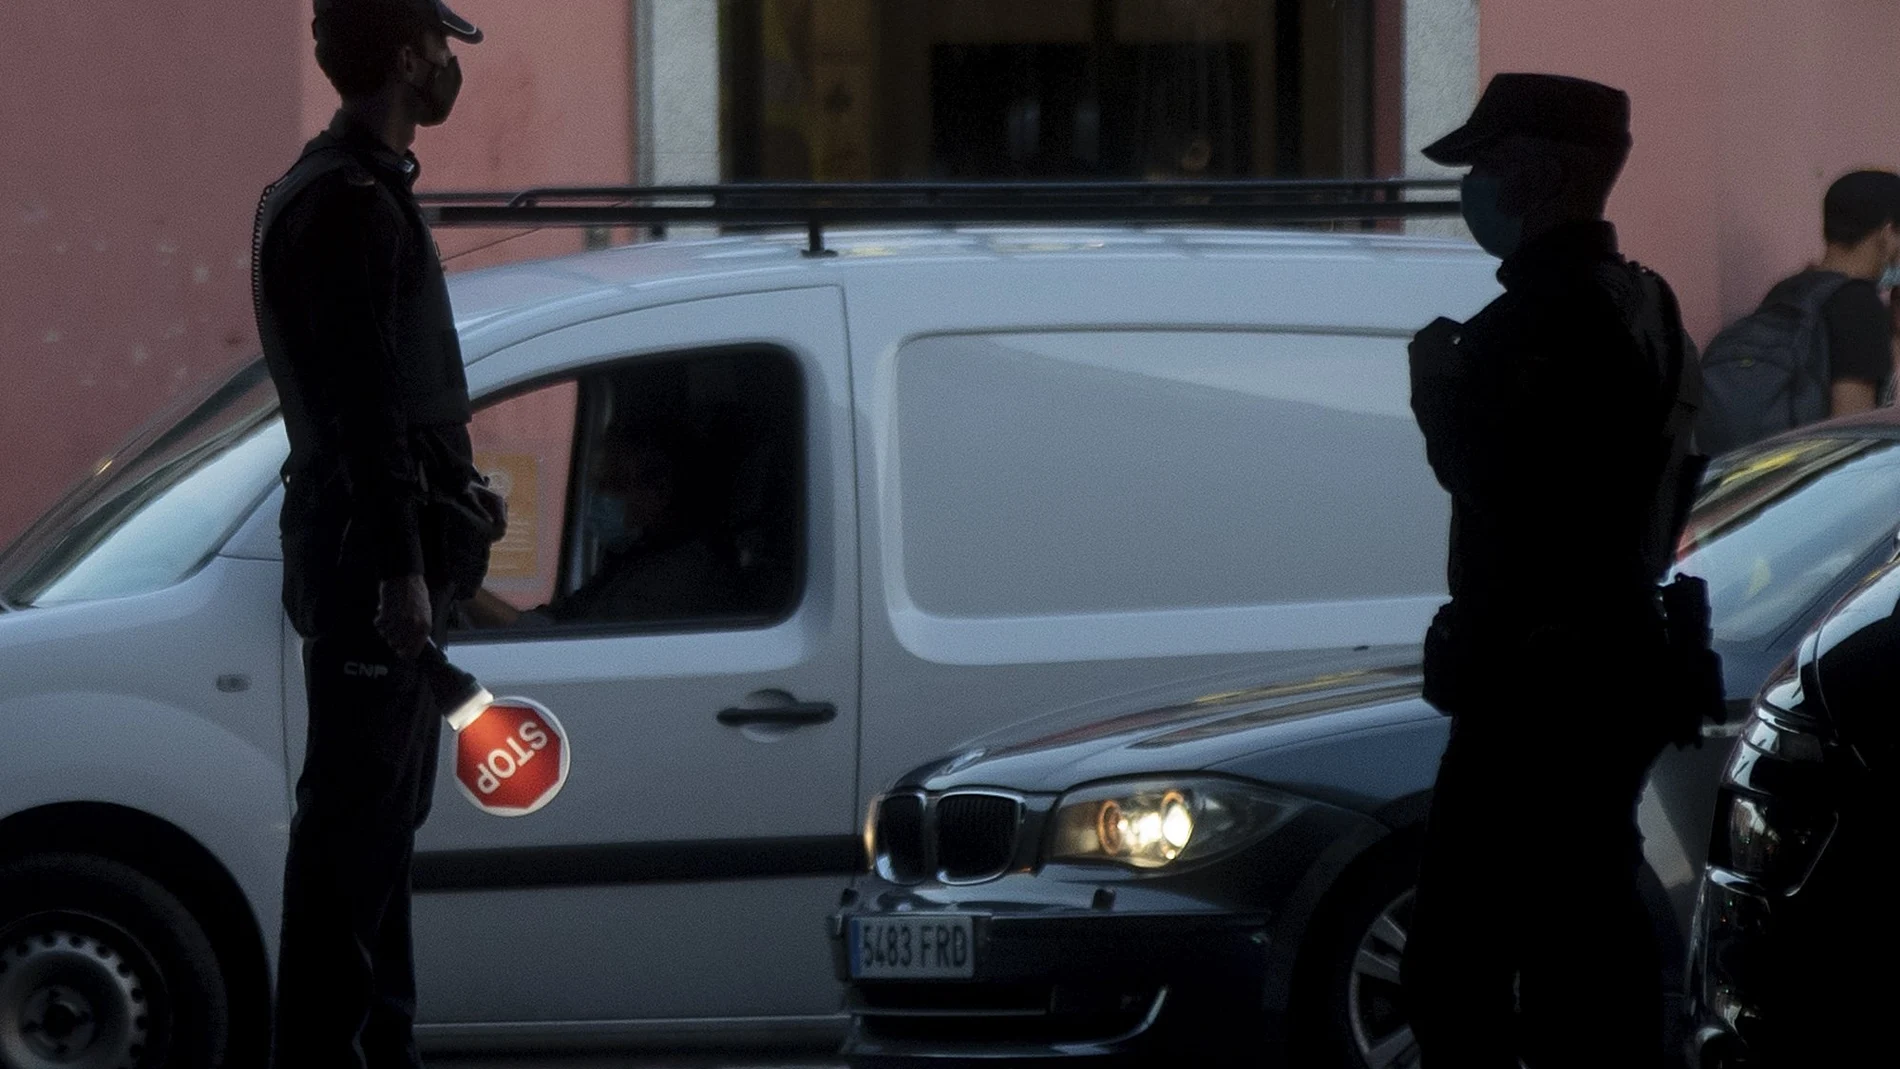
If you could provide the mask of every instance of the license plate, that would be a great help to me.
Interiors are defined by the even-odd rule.
[[[975,960],[972,918],[966,915],[935,915],[915,917],[853,918],[849,924],[850,972],[855,979],[968,979],[974,976]]]

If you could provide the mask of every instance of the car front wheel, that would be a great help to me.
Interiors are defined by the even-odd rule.
[[[1416,870],[1416,855],[1405,853],[1388,858],[1361,873],[1336,896],[1305,943],[1299,996],[1304,1004],[1295,1018],[1302,1030],[1295,1038],[1302,1064],[1342,1069],[1418,1069],[1420,1061],[1400,986],[1400,967],[1411,924]]]
[[[139,870],[104,857],[77,853],[40,855],[0,865],[0,1069],[215,1069],[224,1063],[229,1030],[228,995],[213,947],[202,926],[175,894]]]
[[[1346,1022],[1352,1049],[1366,1069],[1416,1069],[1419,1060],[1417,1046],[1406,1014],[1400,987],[1399,969],[1410,928],[1414,891],[1409,885],[1366,920],[1345,980]]]

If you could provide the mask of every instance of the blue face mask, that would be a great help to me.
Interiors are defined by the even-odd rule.
[[[1461,184],[1461,207],[1463,216],[1476,242],[1488,252],[1501,259],[1507,258],[1522,245],[1524,218],[1506,214],[1498,207],[1502,181],[1494,176],[1472,173],[1465,176]]]
[[[1900,287],[1900,263],[1887,265],[1876,284],[1877,288],[1881,290],[1888,290]]]

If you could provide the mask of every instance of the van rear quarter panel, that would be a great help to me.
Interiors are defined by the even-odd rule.
[[[1216,673],[1257,667],[1263,680],[1295,677],[1347,649],[1415,646],[1441,595],[1447,503],[1431,478],[1408,406],[1405,342],[1436,315],[1467,318],[1496,294],[1493,260],[1452,249],[1403,251],[1343,241],[1336,247],[1169,247],[1092,255],[1014,255],[970,271],[967,259],[853,276],[848,261],[835,274],[846,284],[857,414],[865,611],[861,803],[901,772],[979,733],[1035,715]]]

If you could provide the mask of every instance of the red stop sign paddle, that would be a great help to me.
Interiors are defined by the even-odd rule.
[[[450,723],[457,729],[455,775],[462,792],[474,806],[495,816],[514,817],[529,815],[544,807],[558,794],[568,777],[571,753],[565,732],[549,709],[530,699],[509,697],[493,700],[464,724]]]

